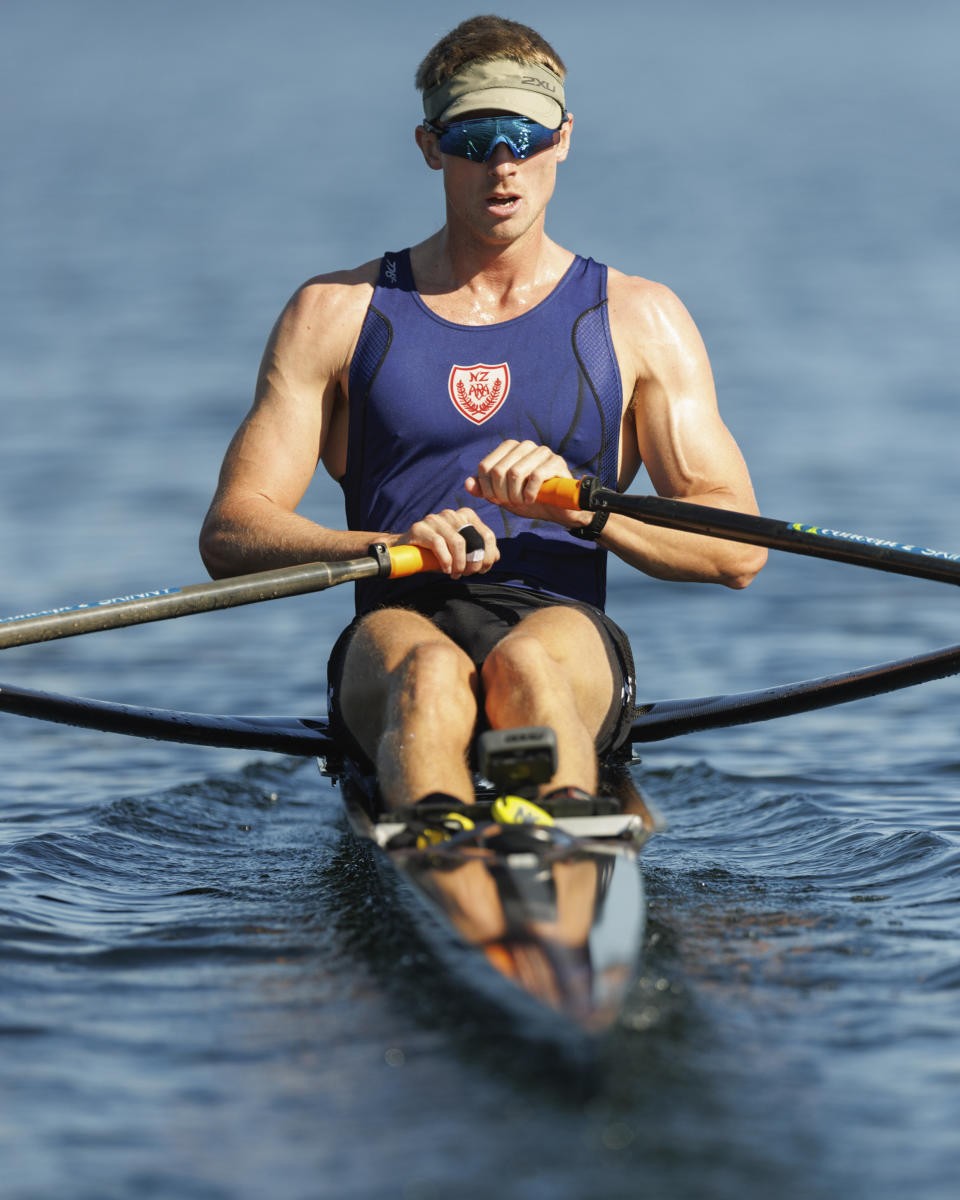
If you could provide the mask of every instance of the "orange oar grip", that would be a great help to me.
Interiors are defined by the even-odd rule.
[[[580,509],[580,501],[581,481],[567,478],[556,477],[546,481],[541,487],[537,497],[538,502],[545,503],[559,508]]]
[[[413,545],[398,545],[389,548],[388,552],[391,564],[390,578],[400,578],[418,573],[428,571],[436,571],[440,569],[438,561],[434,554],[430,551]]]

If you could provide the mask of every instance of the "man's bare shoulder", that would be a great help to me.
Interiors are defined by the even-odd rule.
[[[684,305],[672,290],[665,285],[639,276],[631,276],[608,267],[608,298],[612,321],[628,323],[637,333],[661,334],[673,329],[675,336],[695,332],[693,321]]]
[[[360,267],[314,276],[301,285],[286,304],[272,330],[265,353],[265,365],[282,364],[285,371],[295,371],[304,378],[329,377],[335,375],[349,363],[373,293],[378,274],[378,261],[373,261]]]
[[[373,260],[358,267],[314,276],[302,284],[293,295],[284,310],[283,319],[309,325],[312,320],[323,320],[326,324],[333,318],[349,319],[363,316],[372,297],[379,270],[379,260]]]
[[[624,394],[636,405],[643,390],[650,403],[650,396],[698,398],[707,403],[715,403],[710,363],[700,333],[684,305],[670,288],[657,282],[611,270],[608,276],[608,292],[610,327],[624,382]]]

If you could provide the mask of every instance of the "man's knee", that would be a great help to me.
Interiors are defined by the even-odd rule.
[[[463,691],[472,695],[475,669],[470,659],[454,643],[443,640],[430,640],[415,644],[406,652],[395,673],[400,688],[450,695]]]
[[[613,693],[613,676],[602,640],[591,622],[575,612],[575,620],[566,620],[571,640],[559,644],[555,635],[557,622],[529,622],[528,627],[518,626],[494,647],[483,664],[482,677],[488,719],[496,726],[507,713],[514,720],[521,709],[532,714],[530,723],[549,723],[548,719],[575,712],[593,733],[598,729],[609,709]]]
[[[349,727],[367,742],[375,740],[386,726],[396,720],[395,706],[408,700],[421,704],[433,704],[437,695],[447,695],[449,704],[465,710],[474,705],[475,669],[467,656],[419,615],[400,610],[379,610],[361,620],[345,657],[339,692],[339,708]]]
[[[484,691],[489,693],[497,688],[515,688],[525,683],[541,684],[552,674],[556,667],[548,652],[538,638],[524,632],[514,631],[497,643],[488,655],[482,666],[482,679]]]

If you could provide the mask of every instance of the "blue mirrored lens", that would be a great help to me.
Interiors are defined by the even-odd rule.
[[[486,162],[498,144],[506,144],[515,158],[523,159],[552,144],[556,132],[525,117],[492,117],[453,122],[446,126],[439,138],[438,145],[441,152],[476,162]]]

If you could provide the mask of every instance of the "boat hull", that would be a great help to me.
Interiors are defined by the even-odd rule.
[[[615,1022],[639,968],[646,916],[646,898],[637,856],[656,823],[623,767],[612,780],[620,795],[621,812],[598,815],[557,816],[553,825],[502,825],[488,818],[493,793],[480,787],[472,811],[477,828],[434,845],[419,847],[404,835],[406,825],[390,814],[380,813],[375,784],[348,762],[326,772],[338,778],[350,825],[357,835],[374,846],[381,869],[402,881],[424,918],[417,923],[447,963],[504,1006],[543,1016],[552,1013],[590,1033],[602,1032]]]

